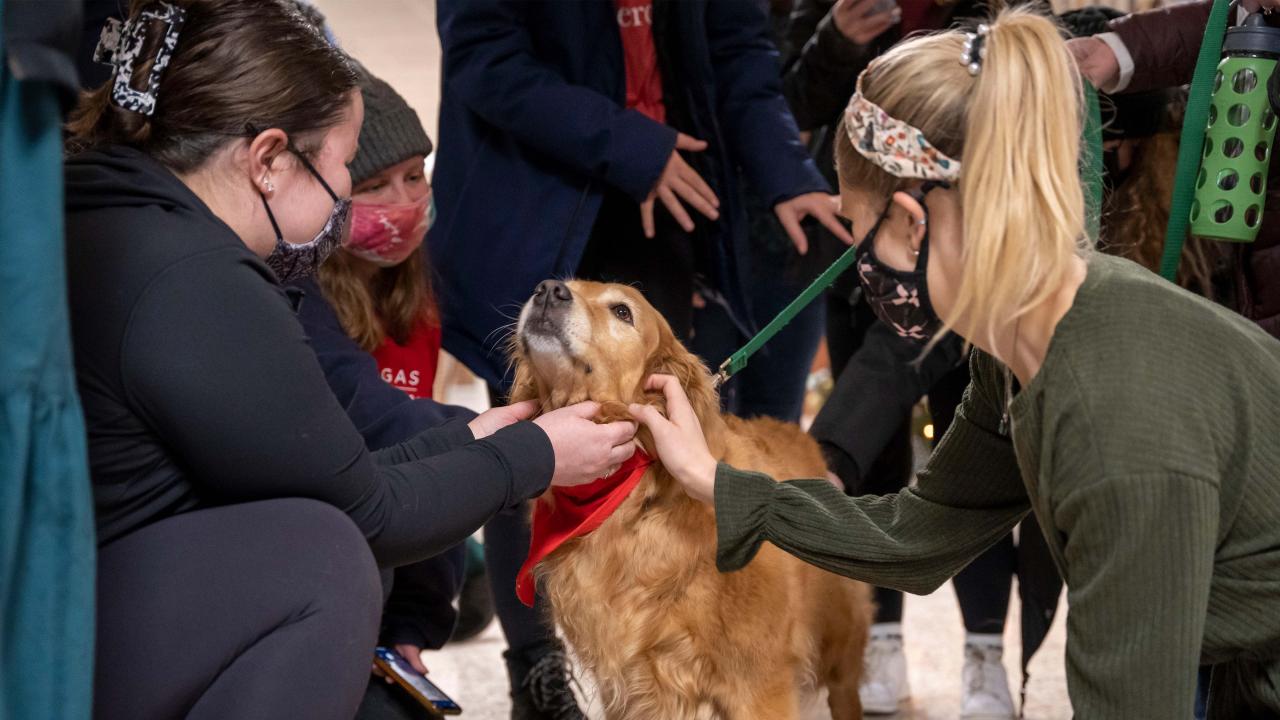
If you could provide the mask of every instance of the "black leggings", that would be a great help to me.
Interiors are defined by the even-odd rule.
[[[302,499],[278,499],[190,512],[156,522],[100,548],[98,555],[94,719],[146,720],[184,717],[195,720],[302,718],[344,720],[352,719],[367,685],[382,606],[382,590],[377,568],[365,538],[346,514],[326,503]]]

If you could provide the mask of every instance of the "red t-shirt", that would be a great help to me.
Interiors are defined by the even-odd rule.
[[[626,107],[635,110],[660,123],[665,123],[662,83],[652,29],[653,0],[615,0],[616,14],[624,54],[626,78]]]
[[[441,345],[441,328],[421,321],[411,334],[404,346],[387,337],[382,346],[372,352],[379,368],[382,379],[415,399],[431,398]]]

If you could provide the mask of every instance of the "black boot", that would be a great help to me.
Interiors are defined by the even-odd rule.
[[[504,653],[512,683],[512,707],[511,720],[587,720],[579,705],[570,685],[572,677],[567,656],[558,644],[540,647],[535,650],[518,653],[511,651]]]

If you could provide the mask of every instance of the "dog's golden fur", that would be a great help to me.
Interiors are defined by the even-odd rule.
[[[796,718],[803,695],[826,685],[833,719],[861,718],[858,689],[871,606],[866,586],[814,568],[767,544],[744,570],[721,575],[715,567],[716,531],[713,508],[689,498],[660,464],[653,464],[629,499],[596,532],[563,545],[537,568],[558,623],[582,664],[594,676],[609,720],[681,720],[709,714],[727,720]],[[675,374],[688,394],[715,457],[739,468],[760,471],[778,479],[825,476],[825,465],[815,442],[796,426],[768,419],[747,420],[720,414],[717,394],[705,366],[679,343],[662,317],[631,287],[576,281],[565,283],[573,298],[551,313],[536,296],[523,309],[512,351],[516,372],[512,400],[538,399],[544,412],[587,399],[602,402],[602,421],[626,417],[626,402],[663,403],[660,395],[642,390],[645,378],[652,373]],[[652,452],[652,440],[642,428],[639,442]]]

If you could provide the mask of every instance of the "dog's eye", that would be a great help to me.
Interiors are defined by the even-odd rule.
[[[630,308],[625,304],[620,303],[612,306],[611,309],[615,316],[619,319],[629,324],[633,324],[633,318]]]

